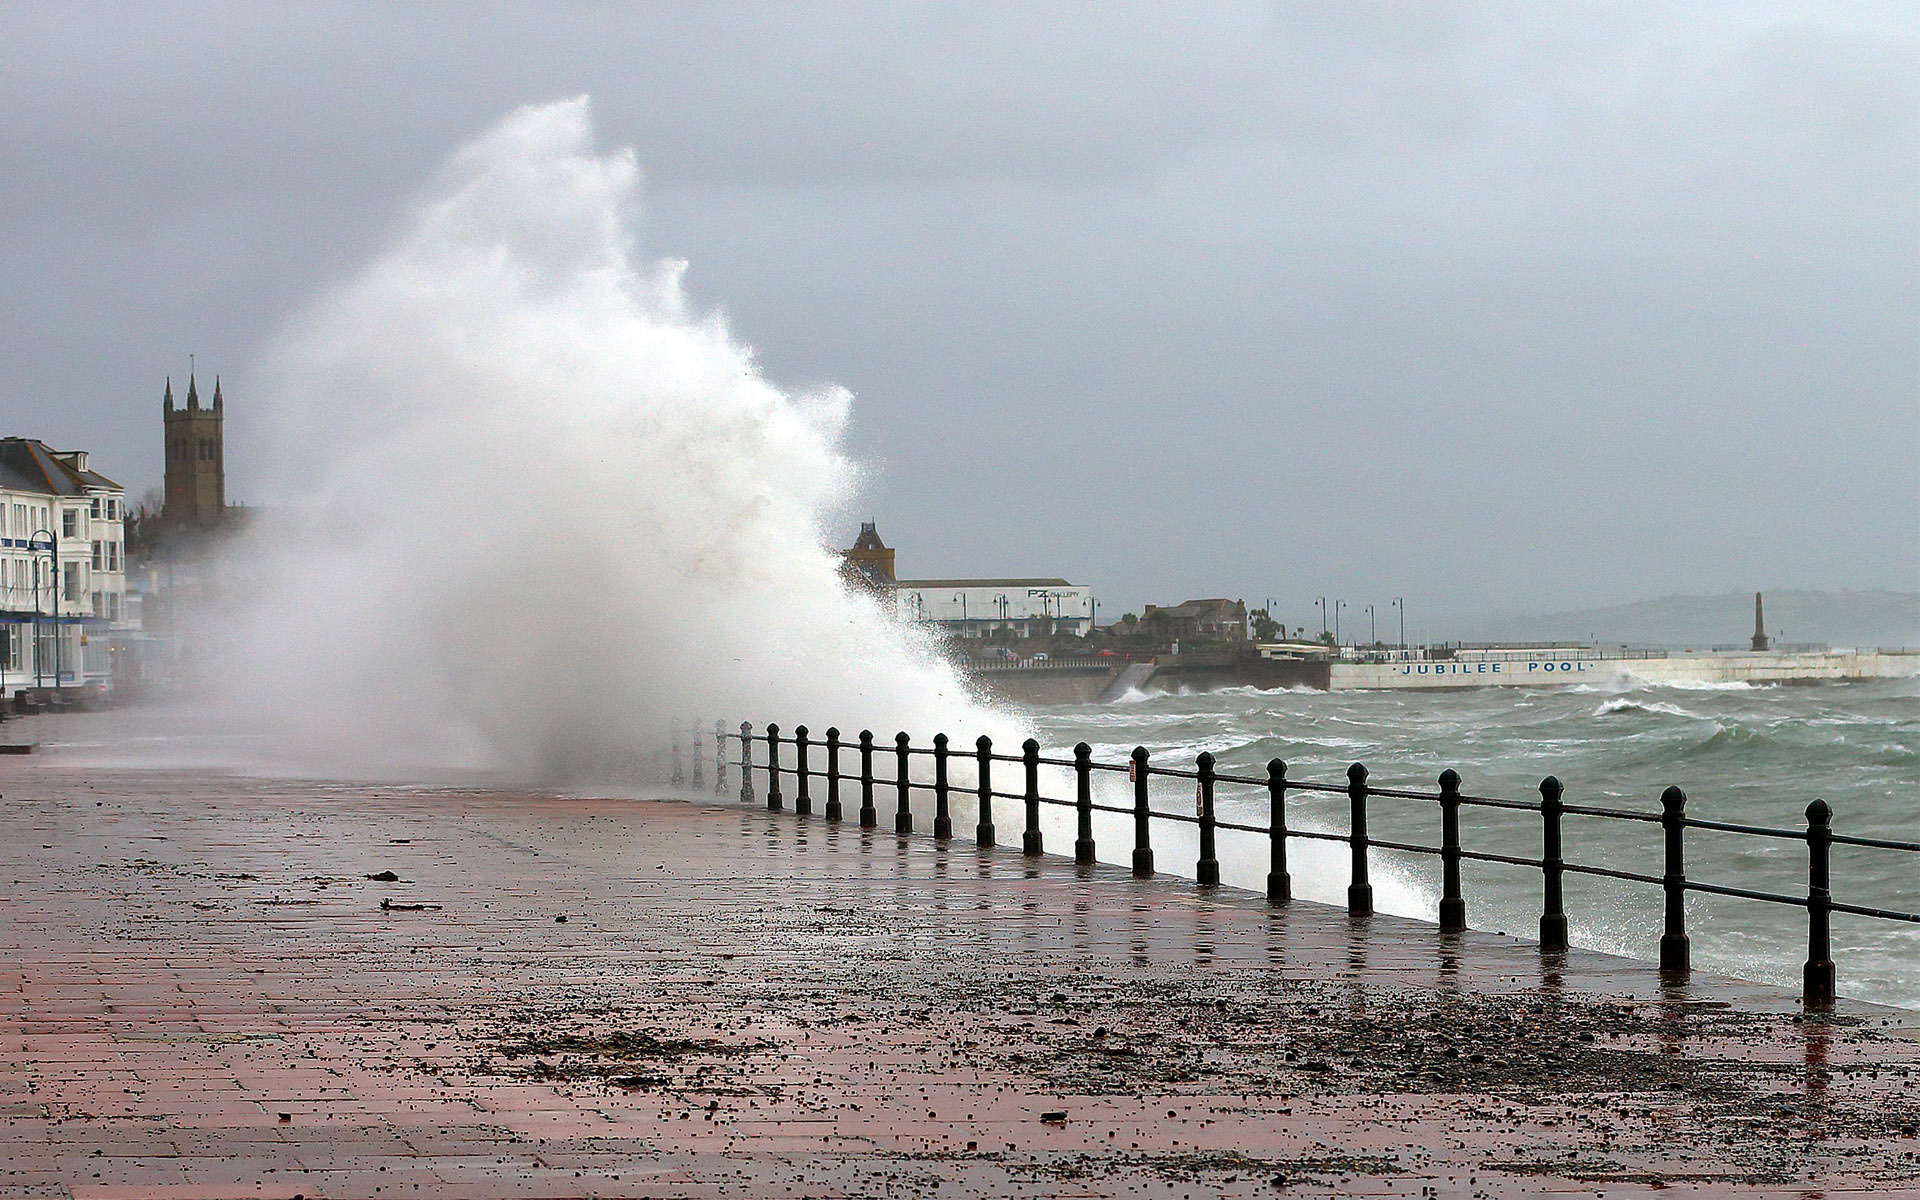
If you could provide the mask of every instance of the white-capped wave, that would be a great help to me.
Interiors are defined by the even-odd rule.
[[[1650,679],[1628,673],[1624,676],[1635,689],[1648,688],[1661,688],[1685,691],[1751,691],[1777,686],[1769,684],[1756,684],[1745,681],[1718,681],[1683,679]]]
[[[1594,716],[1604,716],[1620,712],[1638,712],[1653,713],[1697,719],[1706,719],[1700,715],[1674,705],[1658,701],[1638,700],[1623,696],[1605,701],[1594,710]]]

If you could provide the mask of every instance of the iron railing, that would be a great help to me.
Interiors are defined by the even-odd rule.
[[[1805,908],[1808,915],[1808,956],[1803,969],[1803,997],[1811,1004],[1829,1004],[1836,996],[1830,920],[1834,913],[1920,924],[1920,914],[1836,901],[1831,892],[1831,848],[1840,845],[1920,855],[1920,843],[1834,833],[1831,808],[1820,798],[1807,805],[1805,829],[1784,829],[1689,817],[1681,788],[1664,789],[1660,813],[1566,803],[1561,782],[1551,775],[1540,781],[1538,801],[1467,795],[1455,770],[1441,772],[1434,792],[1373,786],[1363,763],[1349,766],[1344,786],[1290,778],[1284,760],[1270,760],[1265,778],[1219,773],[1212,753],[1200,752],[1192,769],[1152,765],[1148,749],[1136,746],[1125,763],[1094,762],[1087,743],[1076,744],[1071,760],[1043,756],[1038,741],[1027,739],[1019,756],[996,753],[988,736],[977,737],[972,750],[954,749],[945,733],[935,735],[930,746],[915,746],[905,731],[894,735],[891,772],[876,776],[874,735],[865,729],[849,744],[834,727],[817,741],[803,725],[784,737],[772,723],[757,735],[749,722],[732,732],[720,723],[691,729],[691,774],[683,766],[679,730],[672,736],[672,780],[678,786],[702,787],[706,737],[713,737],[714,792],[726,794],[729,742],[739,745],[740,802],[755,803],[754,772],[763,773],[767,809],[783,809],[782,778],[794,783],[793,811],[813,814],[812,783],[825,782],[824,818],[844,820],[843,789],[858,787],[860,827],[878,827],[877,788],[893,789],[895,833],[914,834],[913,792],[931,793],[935,806],[932,835],[952,839],[950,763],[957,758],[975,765],[975,841],[980,848],[997,845],[994,800],[1023,805],[1022,853],[1042,855],[1041,806],[1073,808],[1077,815],[1073,855],[1076,864],[1095,863],[1093,812],[1132,818],[1132,874],[1154,876],[1153,821],[1196,825],[1199,839],[1194,878],[1200,887],[1219,886],[1218,830],[1265,836],[1270,850],[1265,896],[1276,905],[1292,901],[1287,845],[1292,838],[1344,843],[1351,849],[1347,909],[1357,918],[1374,912],[1368,853],[1374,848],[1440,858],[1442,890],[1437,917],[1443,933],[1467,928],[1460,864],[1469,861],[1536,869],[1542,874],[1541,952],[1566,952],[1570,927],[1562,886],[1568,873],[1650,885],[1663,891],[1664,908],[1658,967],[1664,975],[1683,977],[1692,969],[1685,897],[1692,892]],[[1808,849],[1806,895],[1771,892],[1690,878],[1686,872],[1686,833],[1689,829],[1754,838],[1804,842]],[[1664,870],[1658,875],[1566,860],[1562,825],[1566,815],[1661,826]],[[1466,849],[1458,820],[1462,807],[1538,814],[1542,854],[1532,857]],[[1372,837],[1368,831],[1369,802],[1376,798],[1435,804],[1441,814],[1439,846]],[[1285,816],[1288,793],[1344,795],[1348,802],[1348,829],[1340,832],[1290,827]],[[1222,785],[1262,789],[1268,800],[1266,825],[1219,819],[1215,792]],[[1193,780],[1196,810],[1191,814],[1152,806],[1152,779]],[[1093,773],[1127,773],[1133,787],[1130,807],[1095,802]],[[1041,795],[1041,767],[1067,768],[1075,774],[1074,800]],[[1023,769],[1023,791],[995,790],[994,763],[1015,764]],[[911,769],[914,756],[932,757],[932,777],[916,780]],[[857,772],[843,772],[843,754],[857,753]],[[764,765],[752,761],[756,744],[767,751]],[[780,760],[787,746],[795,752],[791,767]],[[813,766],[811,751],[822,751],[823,767]]]

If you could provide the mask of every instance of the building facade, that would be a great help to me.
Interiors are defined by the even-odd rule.
[[[1071,584],[1065,578],[1008,578],[1004,579],[909,579],[895,581],[895,596],[899,614],[906,620],[936,624],[955,637],[980,638],[1002,633],[1021,638],[1042,637],[1057,634],[1086,637],[1093,629],[1096,602],[1088,586]]]
[[[0,697],[12,698],[24,689],[106,689],[112,685],[116,634],[130,629],[126,592],[124,488],[90,468],[86,451],[57,451],[34,438],[0,437]]]
[[[895,551],[882,541],[873,522],[865,522],[852,546],[842,552],[842,576],[853,586],[892,600],[901,619],[935,624],[954,637],[978,638],[1002,634],[1023,638],[1063,634],[1085,637],[1092,632],[1097,605],[1090,588],[1057,577],[972,579],[898,579],[895,572]]]
[[[1185,600],[1174,606],[1145,605],[1141,618],[1141,624],[1157,636],[1174,640],[1185,639],[1246,640],[1251,634],[1245,601],[1220,598]]]

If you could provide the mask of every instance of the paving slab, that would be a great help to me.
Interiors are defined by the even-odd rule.
[[[1920,1194],[1920,1046],[1913,1014],[1848,1003],[1810,1013],[1784,991],[1704,976],[1670,987],[1645,965],[1581,951],[1549,957],[1521,940],[1296,904],[1068,863],[693,798],[307,783],[184,771],[101,770],[53,756],[0,760],[0,1196],[1367,1196]]]

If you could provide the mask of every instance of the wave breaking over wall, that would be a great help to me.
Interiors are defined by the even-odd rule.
[[[596,153],[586,99],[523,109],[453,156],[388,249],[359,275],[330,290],[284,329],[265,361],[264,418],[276,444],[271,511],[234,549],[245,595],[222,643],[224,695],[302,769],[479,768],[547,782],[619,774],[674,721],[699,717],[837,721],[842,727],[1022,736],[1014,721],[980,706],[926,638],[841,582],[825,524],[848,502],[858,473],[839,448],[851,398],[840,388],[790,395],[771,385],[718,317],[692,312],[680,282],[685,263],[639,261],[633,235],[640,175],[631,151]]]

